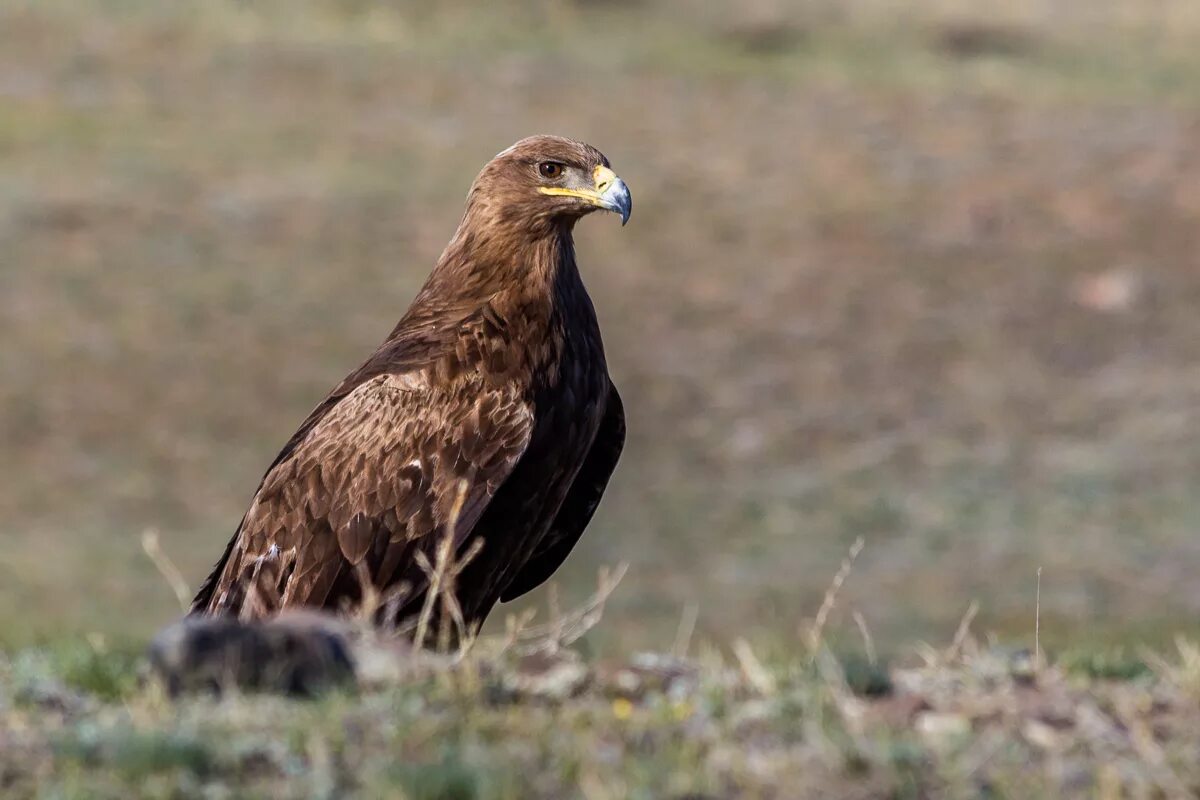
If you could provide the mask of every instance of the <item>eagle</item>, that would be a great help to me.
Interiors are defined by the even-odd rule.
[[[603,154],[589,144],[541,134],[521,140],[487,162],[470,187],[460,224],[411,306],[373,354],[345,378],[309,414],[266,471],[234,536],[192,603],[191,614],[257,619],[295,608],[345,609],[373,590],[379,597],[399,588],[383,622],[396,627],[413,618],[431,593],[429,571],[440,543],[463,560],[452,589],[462,623],[477,627],[497,602],[512,600],[542,584],[563,563],[593,516],[623,448],[626,426],[621,398],[609,375],[596,314],[577,267],[572,234],[577,220],[599,209],[629,220],[632,196]]]

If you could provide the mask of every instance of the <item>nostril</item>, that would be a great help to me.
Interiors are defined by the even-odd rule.
[[[597,183],[597,190],[602,191],[608,188],[611,184],[611,180],[603,180]]]

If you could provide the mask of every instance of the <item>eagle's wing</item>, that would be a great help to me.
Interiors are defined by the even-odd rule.
[[[430,379],[427,370],[374,375],[343,394],[335,392],[300,430],[267,473],[225,556],[195,600],[193,610],[254,616],[290,606],[326,605],[355,589],[363,570],[377,588],[387,587],[418,548],[430,553],[453,518],[456,546],[464,543],[485,507],[527,447],[533,426],[533,411],[515,389],[480,386],[477,379],[444,382]]]
[[[623,405],[615,386],[611,386],[601,424],[593,443],[563,502],[553,523],[536,552],[504,590],[500,600],[507,602],[537,587],[551,576],[565,560],[579,539],[597,507],[622,451],[625,438],[625,423]]]

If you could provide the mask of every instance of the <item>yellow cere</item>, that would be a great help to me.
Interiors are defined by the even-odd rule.
[[[602,165],[597,165],[593,172],[593,179],[595,188],[598,192],[602,192],[606,189],[617,179],[617,175],[609,168]]]

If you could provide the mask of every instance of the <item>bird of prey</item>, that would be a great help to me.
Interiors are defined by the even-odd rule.
[[[343,608],[370,590],[384,593],[403,584],[409,591],[390,611],[390,625],[413,617],[429,590],[428,568],[440,541],[451,542],[454,554],[476,553],[456,577],[454,593],[466,625],[480,624],[497,601],[514,599],[544,582],[565,560],[594,513],[623,447],[625,426],[621,399],[609,376],[596,315],[577,268],[572,233],[578,219],[601,208],[629,220],[631,195],[602,153],[585,143],[543,134],[521,140],[487,162],[471,186],[459,227],[410,307],[377,350],[318,403],[270,465],[229,545],[193,601],[192,613],[254,619],[295,607]]]

